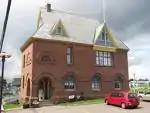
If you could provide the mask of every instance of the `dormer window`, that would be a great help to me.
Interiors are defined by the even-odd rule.
[[[101,41],[108,41],[109,40],[108,33],[105,31],[104,30],[101,34]]]
[[[66,31],[65,27],[61,20],[60,20],[56,23],[55,24],[52,29],[51,31],[51,35],[55,35],[66,36],[68,37],[68,35]]]
[[[101,40],[104,41],[105,41],[105,35],[104,30],[101,34]]]
[[[56,34],[59,35],[61,35],[62,34],[62,30],[61,26],[58,26],[56,30]]]

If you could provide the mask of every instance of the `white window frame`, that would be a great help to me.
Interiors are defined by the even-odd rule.
[[[67,49],[67,53],[66,57],[67,61],[67,64],[73,64],[73,54],[72,47],[68,47]]]
[[[74,91],[76,88],[75,78],[72,76],[68,76],[65,78],[64,85],[64,89],[68,91]],[[75,88],[70,88],[73,87]],[[67,87],[69,88],[66,88]]]
[[[56,29],[56,30],[55,34],[58,35],[62,35],[63,31],[62,33],[62,27],[60,26],[59,25]],[[60,28],[60,33],[58,29],[58,28]]]
[[[102,66],[106,66],[110,67],[113,66],[113,56],[111,52],[110,52],[96,51],[96,65]]]
[[[101,89],[101,79],[99,77],[95,76],[92,78],[92,90],[100,91]],[[95,86],[96,86],[96,87],[95,88]]]
[[[121,90],[123,86],[123,84],[122,79],[119,78],[115,79],[114,84],[115,91],[116,90]],[[120,87],[116,87],[116,83],[118,82],[118,86]]]

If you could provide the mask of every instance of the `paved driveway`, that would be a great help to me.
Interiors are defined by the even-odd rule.
[[[108,106],[104,104],[87,105],[77,106],[71,106],[67,107],[61,106],[57,106],[45,107],[34,109],[28,109],[24,110],[12,111],[6,112],[9,113],[148,113],[150,105],[150,102],[141,102],[141,105],[136,109],[122,109],[118,107],[110,106]]]

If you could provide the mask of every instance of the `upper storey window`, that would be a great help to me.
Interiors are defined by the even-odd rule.
[[[113,66],[113,57],[111,52],[108,52],[96,51],[96,65],[103,66]]]
[[[62,28],[61,26],[58,26],[56,30],[55,34],[59,35],[63,35]]]
[[[25,55],[23,55],[23,69],[25,66]]]
[[[67,50],[67,64],[72,64],[73,62],[73,51],[72,47],[68,47]]]
[[[103,29],[100,34],[99,33],[98,39],[97,39],[95,44],[98,45],[106,46],[111,47],[113,47],[113,41],[111,40],[111,36],[110,35],[106,29]]]

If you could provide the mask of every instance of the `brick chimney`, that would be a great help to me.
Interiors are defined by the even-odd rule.
[[[47,6],[47,12],[51,12],[51,4],[47,3],[46,8]]]

